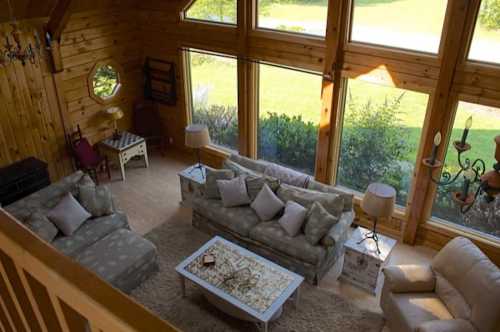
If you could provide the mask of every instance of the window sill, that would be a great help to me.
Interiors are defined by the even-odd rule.
[[[500,250],[500,240],[497,240],[492,237],[470,229],[465,228],[447,221],[435,218],[432,218],[423,225],[421,227],[427,230],[442,234],[443,235],[449,237],[463,236],[472,240],[495,248]]]

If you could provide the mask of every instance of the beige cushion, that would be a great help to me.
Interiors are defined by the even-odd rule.
[[[396,266],[389,266],[382,269],[385,277],[385,283],[387,283],[390,291],[396,293],[428,292],[433,292],[435,288],[435,276],[430,266],[410,265],[400,265]]]
[[[114,213],[113,201],[111,192],[109,187],[105,186],[85,185],[79,187],[79,201],[84,208],[94,217],[99,217],[106,216],[110,215]]]
[[[48,217],[50,221],[54,223],[66,236],[71,236],[85,221],[91,217],[91,214],[82,207],[79,202],[75,199],[71,193],[67,193],[55,207],[48,213]]]
[[[244,176],[239,176],[235,178],[230,180],[216,180],[217,184],[222,200],[224,207],[233,207],[250,204],[250,199],[247,193],[246,185]]]
[[[469,321],[461,319],[453,319],[451,320],[439,320],[429,321],[422,324],[418,327],[417,332],[478,332],[474,327]]]
[[[58,233],[58,229],[48,218],[44,213],[40,211],[35,211],[37,212],[32,213],[26,222],[27,227],[41,238],[49,243],[53,241],[56,237]]]
[[[293,186],[285,184],[281,184],[277,193],[281,200],[285,202],[291,200],[296,202],[309,209],[312,207],[313,203],[318,202],[332,215],[335,217],[339,217],[342,213],[344,204],[343,198],[339,195],[331,193],[325,193]]]
[[[251,207],[256,213],[262,221],[268,221],[272,219],[282,210],[285,205],[272,191],[266,183],[255,199],[252,203]]]
[[[451,241],[437,254],[432,263],[433,270],[442,275],[463,297],[466,303],[470,306],[471,312],[470,319],[473,325],[481,332],[487,332],[500,331],[500,307],[499,303],[500,295],[500,269],[491,262],[480,249],[469,240],[462,237],[458,237]]]
[[[471,310],[469,306],[459,291],[444,278],[438,273],[436,273],[436,288],[435,292],[444,303],[455,318],[459,318],[469,320],[471,315]]]
[[[307,209],[297,203],[289,200],[286,204],[284,213],[282,217],[278,221],[278,222],[286,232],[289,236],[294,237],[300,232],[305,220],[307,212]]]
[[[266,183],[274,193],[279,189],[280,184],[280,180],[272,177],[266,176],[248,176],[246,179],[246,184],[249,197],[253,201],[257,196],[260,191]]]
[[[274,163],[270,163],[265,169],[264,174],[281,180],[284,183],[298,187],[305,188],[309,182],[310,176],[283,166]]]
[[[211,199],[221,199],[220,193],[217,184],[217,180],[231,180],[234,176],[234,172],[231,170],[216,170],[208,168],[206,170],[205,197]]]
[[[304,233],[307,241],[312,245],[317,245],[320,240],[326,236],[327,236],[330,230],[339,220],[338,218],[333,216],[318,202],[314,202],[308,214],[307,220],[304,229]]]

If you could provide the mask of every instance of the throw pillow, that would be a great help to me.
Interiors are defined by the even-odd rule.
[[[73,196],[71,193],[67,193],[55,207],[49,212],[47,216],[49,220],[53,222],[66,236],[70,236],[87,220],[91,217],[91,214],[86,211]]]
[[[219,190],[217,184],[217,180],[231,180],[234,176],[234,172],[231,170],[221,169],[223,170],[215,170],[207,168],[206,171],[205,195],[209,199],[219,199],[221,198]]]
[[[265,184],[262,189],[259,193],[254,201],[252,202],[251,207],[256,213],[262,221],[268,221],[274,218],[283,208],[285,204],[277,197],[267,184]]]
[[[318,202],[333,216],[338,217],[343,213],[344,201],[340,195],[329,193],[325,193],[317,191],[300,188],[285,184],[281,184],[277,192],[279,198],[283,201],[294,201],[307,208],[307,209],[311,209],[313,203]]]
[[[281,226],[286,232],[289,236],[294,237],[299,233],[302,227],[306,217],[307,209],[297,203],[289,200],[286,204],[284,213],[282,217],[278,221]]]
[[[264,174],[281,180],[284,183],[295,186],[303,188],[307,187],[307,185],[310,179],[308,175],[302,173],[288,168],[277,164],[271,163],[266,168]]]
[[[279,189],[280,184],[280,180],[271,177],[265,176],[250,176],[246,178],[246,183],[248,194],[252,202],[256,198],[258,194],[262,189],[266,183],[274,193]]]
[[[345,212],[349,212],[353,210],[353,203],[354,195],[349,193],[343,192],[339,190],[332,186],[324,184],[314,180],[311,180],[308,185],[307,189],[326,193],[330,193],[339,195],[343,198],[344,204],[343,211]]]
[[[97,186],[85,185],[83,186],[79,186],[79,200],[82,206],[94,217],[100,217],[110,215],[114,213],[113,202],[112,195],[110,189],[106,186]]]
[[[312,245],[317,245],[320,240],[327,235],[330,230],[339,220],[338,218],[333,216],[323,207],[321,203],[315,202],[312,206],[308,214],[308,218],[304,230],[306,240]]]
[[[46,215],[39,211],[35,211],[31,215],[26,222],[27,227],[41,238],[49,243],[53,241],[57,235],[58,230],[54,224],[48,219]]]
[[[224,207],[232,207],[250,204],[250,198],[248,197],[246,185],[244,176],[240,176],[230,180],[217,180],[218,189],[219,189]]]

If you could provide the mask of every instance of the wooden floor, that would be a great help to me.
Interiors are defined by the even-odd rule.
[[[126,181],[121,181],[118,170],[113,172],[113,178],[110,184],[113,193],[116,197],[119,208],[128,215],[132,229],[141,234],[145,234],[163,223],[175,220],[183,220],[187,223],[191,223],[191,210],[179,204],[181,198],[179,184],[178,173],[192,163],[192,159],[188,156],[177,153],[170,153],[164,156],[153,153],[150,157],[150,166],[147,170],[141,161],[132,161],[127,165],[126,176]],[[356,287],[327,275],[318,287],[330,290],[354,302],[360,307],[377,312],[381,312],[379,305],[379,293],[384,280],[380,277],[376,297]],[[426,247],[412,247],[398,243],[389,258],[388,264],[411,264],[428,263],[436,252]]]

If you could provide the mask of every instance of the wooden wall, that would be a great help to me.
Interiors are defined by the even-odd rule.
[[[64,132],[58,105],[57,93],[52,75],[45,59],[38,58],[35,64],[27,63],[25,67],[18,61],[0,66],[0,167],[4,166],[23,159],[29,156],[34,156],[48,163],[51,177],[54,180],[68,173],[71,168],[67,155]],[[23,45],[30,43],[34,46],[33,32],[41,27],[41,22],[25,22],[19,26],[22,32],[21,39]],[[0,24],[0,40],[4,41],[6,35],[10,35],[12,28],[9,24]]]

